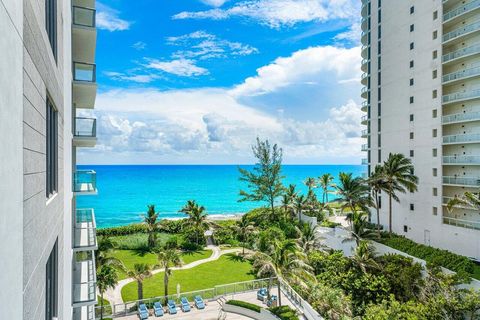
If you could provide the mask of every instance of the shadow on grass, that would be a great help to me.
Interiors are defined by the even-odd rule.
[[[139,247],[132,249],[131,249],[134,254],[138,256],[143,257],[147,254],[151,253],[155,253],[147,246],[139,246]]]

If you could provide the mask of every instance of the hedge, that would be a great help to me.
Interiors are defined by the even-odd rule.
[[[261,307],[257,305],[250,303],[242,301],[236,300],[229,300],[225,303],[227,304],[236,306],[244,308],[260,313],[261,309]]]
[[[130,224],[130,225],[114,227],[97,229],[97,235],[102,236],[120,236],[129,235],[137,233],[147,233],[147,225],[141,223],[136,224]],[[181,229],[181,225],[182,221],[180,220],[162,220],[159,224],[158,228],[158,232],[173,233],[179,233]]]
[[[474,263],[466,257],[453,253],[449,251],[435,248],[421,244],[415,242],[402,236],[396,235],[394,234],[382,233],[382,238],[378,241],[388,246],[424,260],[430,263],[461,273],[466,273],[470,275],[474,274]]]
[[[299,320],[299,319],[295,310],[294,310],[288,306],[282,306],[278,307],[274,307],[269,309],[272,313],[282,320]]]

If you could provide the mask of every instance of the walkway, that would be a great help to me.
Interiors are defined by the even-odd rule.
[[[218,246],[210,245],[205,248],[211,250],[212,250],[212,255],[208,258],[195,261],[180,267],[172,267],[171,270],[181,270],[190,269],[199,266],[199,265],[217,260],[223,255],[227,254],[242,251],[238,248],[235,249],[221,250]],[[118,304],[122,304],[124,302],[122,298],[121,291],[124,286],[130,283],[136,281],[132,278],[128,278],[119,281],[117,285],[114,289],[110,289],[105,293],[104,298],[108,300],[112,305]],[[163,267],[162,269],[156,269],[151,273],[156,274],[164,271]]]

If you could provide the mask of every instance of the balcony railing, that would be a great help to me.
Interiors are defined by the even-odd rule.
[[[370,149],[368,144],[363,144],[361,148],[361,151],[368,151]]]
[[[363,111],[367,111],[368,109],[369,104],[368,101],[363,101],[361,106],[361,110]]]
[[[443,21],[445,22],[450,20],[461,15],[476,9],[480,8],[480,0],[475,0],[469,2],[465,4],[454,8],[448,12],[443,15]]]
[[[474,67],[476,68],[471,68],[459,71],[444,75],[442,78],[443,83],[453,82],[452,81],[464,79],[480,75],[480,67]]]
[[[480,89],[475,89],[473,90],[469,90],[464,92],[460,92],[444,95],[442,98],[443,103],[453,103],[459,101],[468,100],[473,99],[480,98]]]
[[[96,18],[95,9],[77,6],[73,6],[73,17],[72,15],[73,24],[77,26],[88,27],[95,28],[96,24]]]
[[[85,82],[95,83],[96,81],[96,65],[94,64],[85,63],[81,62],[73,62],[73,79],[74,81]]]
[[[92,137],[92,138],[96,137],[96,119],[92,118],[76,117],[75,118],[74,136],[79,137]]]
[[[456,205],[452,207],[457,208],[473,210],[477,210],[475,208],[467,204],[456,204]],[[455,199],[455,197],[445,196],[443,197],[442,198],[442,204],[445,206],[447,206],[450,201],[454,199]]]
[[[97,246],[96,229],[96,225],[94,211],[93,209],[76,209],[74,228],[74,248],[77,249],[91,250],[95,250]]]
[[[368,115],[364,115],[363,117],[362,115],[361,122],[363,124],[369,123],[368,122],[369,120]]]
[[[75,263],[73,269],[73,277],[72,300],[74,307],[83,305],[94,304],[96,303],[96,276],[95,269],[94,254],[92,250],[87,256],[86,260],[80,261]]]
[[[460,155],[456,156],[443,156],[443,163],[446,164],[465,164],[480,165],[480,156],[478,155]]]
[[[442,118],[442,123],[445,124],[473,121],[480,120],[480,114],[479,110],[474,112],[470,112],[453,114],[444,116]]]
[[[476,43],[476,45],[471,46],[454,51],[449,53],[442,56],[442,63],[446,63],[453,60],[472,55],[480,53],[480,45]]]
[[[469,143],[480,142],[480,134],[475,133],[473,134],[464,134],[454,135],[444,136],[443,139],[443,143],[447,144],[462,143]]]
[[[468,228],[469,229],[480,230],[480,222],[466,220],[453,218],[443,216],[443,223],[446,224],[458,227]]]
[[[443,42],[446,42],[469,33],[480,30],[480,22],[476,22],[471,24],[470,24],[447,33],[443,36]]]
[[[96,172],[92,170],[77,170],[74,174],[74,180],[73,191],[77,193],[96,193],[97,191],[96,180]]]
[[[364,130],[363,129],[361,133],[362,137],[368,137],[370,135],[370,131],[369,133],[368,129]]]
[[[368,159],[364,158],[363,160],[362,158],[361,164],[364,165],[368,165],[369,163]]]
[[[93,305],[88,305],[88,306],[73,308],[73,313],[72,320],[94,320],[96,319],[95,310],[95,306]],[[110,308],[107,309],[105,305],[104,306],[104,311],[105,309],[104,316],[108,315],[107,314],[107,310]]]
[[[446,184],[452,185],[467,186],[471,186],[476,187],[480,186],[480,178],[472,177],[464,177],[448,176],[444,176],[443,179],[443,183]]]

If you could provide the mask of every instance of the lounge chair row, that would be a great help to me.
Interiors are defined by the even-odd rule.
[[[142,320],[149,318],[150,313],[147,307],[144,303],[139,304],[138,312],[139,318]],[[160,302],[155,302],[153,306],[153,315],[156,317],[160,317],[164,315],[164,309]],[[170,314],[177,314],[177,308],[174,300],[168,300],[166,307],[166,311]],[[180,307],[183,312],[189,312],[191,309],[190,303],[186,297],[182,297],[181,300]],[[197,295],[194,299],[194,304],[196,308],[200,310],[205,308],[205,304],[201,296]]]

